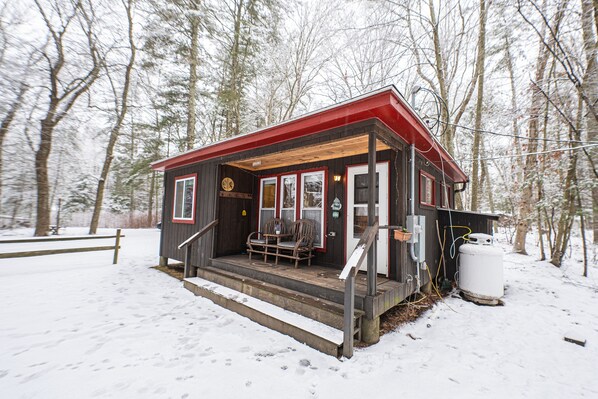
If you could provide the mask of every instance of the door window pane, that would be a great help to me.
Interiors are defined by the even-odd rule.
[[[367,204],[368,200],[369,192],[369,183],[368,174],[360,174],[354,176],[354,204]],[[379,201],[379,173],[376,173],[376,205]]]
[[[361,206],[355,206],[354,209],[353,232],[354,238],[360,238],[363,233],[368,226],[367,207]],[[376,210],[376,214],[375,221],[379,221],[378,220],[379,209],[377,205]]]

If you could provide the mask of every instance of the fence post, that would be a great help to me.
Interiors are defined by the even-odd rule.
[[[120,245],[121,230],[120,228],[116,230],[116,235],[114,251],[113,264],[117,264],[119,251]]]

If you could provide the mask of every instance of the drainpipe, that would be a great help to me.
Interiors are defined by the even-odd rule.
[[[410,146],[410,171],[411,175],[410,184],[410,216],[415,217],[415,147],[413,143]],[[413,230],[413,235],[412,242],[409,243],[410,251],[410,255],[413,261],[416,262],[417,272],[417,277],[416,275],[417,283],[417,293],[420,293],[421,280],[420,279],[420,263],[418,258],[415,254],[415,243],[413,242],[417,233]],[[415,220],[413,224],[415,229]]]

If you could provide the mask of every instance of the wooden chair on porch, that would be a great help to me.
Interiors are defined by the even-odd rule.
[[[246,243],[250,261],[253,253],[261,254],[265,257],[268,251],[268,247],[276,244],[276,238],[270,237],[265,237],[264,234],[274,234],[279,229],[282,234],[287,233],[286,225],[283,219],[278,218],[274,218],[267,221],[263,226],[262,231],[252,232],[247,238]]]
[[[310,219],[300,219],[294,222],[293,222],[289,230],[289,234],[292,234],[288,241],[280,241],[276,247],[276,264],[278,264],[279,257],[287,258],[295,261],[295,268],[298,268],[299,261],[307,259],[308,261],[308,266],[311,266],[311,259],[314,255],[312,254],[314,241],[316,234],[316,226],[314,221]]]

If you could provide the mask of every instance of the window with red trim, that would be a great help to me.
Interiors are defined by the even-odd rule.
[[[420,171],[420,205],[435,206],[435,186],[434,188],[435,179],[430,175],[425,172]]]
[[[192,224],[195,220],[195,209],[196,187],[196,182],[197,178],[195,174],[191,175],[182,176],[175,178],[174,187],[174,193],[173,216],[172,221],[175,223],[187,223]]]
[[[451,189],[449,185],[441,183],[440,185],[441,195],[441,199],[440,206],[443,208],[450,208]]]
[[[307,170],[281,174],[260,178],[259,222],[260,228],[268,220],[274,217],[280,217],[289,225],[298,218],[312,219],[316,225],[316,236],[314,242],[314,248],[324,248],[326,189],[327,174],[325,168],[315,170]],[[277,190],[277,183],[280,184],[277,199],[274,194]]]

